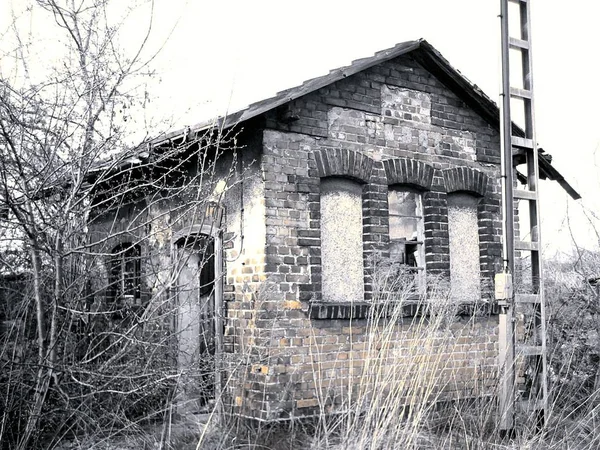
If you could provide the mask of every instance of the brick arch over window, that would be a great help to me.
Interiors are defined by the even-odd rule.
[[[411,185],[427,191],[431,190],[435,169],[430,165],[421,161],[407,158],[395,158],[384,160],[383,163],[387,179],[388,185]]]
[[[486,174],[476,169],[464,167],[458,167],[454,168],[441,170],[447,193],[460,192],[460,191],[467,192],[483,197],[485,196],[488,188],[489,178]]]
[[[349,177],[361,182],[368,183],[371,177],[374,160],[367,156],[361,153],[346,149],[319,149],[314,152],[316,163],[320,178],[334,176]]]

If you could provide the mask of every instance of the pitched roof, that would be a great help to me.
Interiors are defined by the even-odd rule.
[[[350,65],[331,70],[329,74],[308,80],[298,86],[279,92],[273,97],[251,104],[246,108],[214,120],[202,122],[190,127],[160,136],[149,142],[152,147],[178,138],[192,136],[212,128],[228,128],[263,114],[291,101],[352,75],[384,62],[409,53],[415,60],[436,77],[492,126],[498,129],[500,112],[497,104],[476,85],[470,81],[449,63],[433,46],[423,39],[400,43],[391,48],[377,52],[373,56],[353,61]],[[540,178],[557,181],[574,199],[582,198],[551,164],[551,156],[541,151],[539,157]],[[524,137],[524,131],[513,123],[513,136]]]

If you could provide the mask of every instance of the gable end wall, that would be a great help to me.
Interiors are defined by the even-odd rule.
[[[267,282],[256,315],[253,346],[248,349],[252,365],[244,376],[246,382],[234,389],[234,405],[239,414],[265,420],[319,414],[324,403],[332,412],[339,408],[346,388],[360,383],[361,372],[368,350],[367,322],[358,315],[351,322],[347,318],[362,309],[361,305],[324,307],[323,320],[311,319],[313,306],[324,300],[321,295],[320,200],[320,180],[322,176],[346,176],[363,184],[363,253],[365,264],[365,303],[372,299],[372,268],[368,263],[375,254],[389,256],[388,243],[387,193],[389,184],[403,182],[423,189],[426,264],[428,274],[449,278],[450,263],[446,196],[449,191],[469,191],[479,197],[478,212],[482,293],[490,294],[489,282],[501,263],[501,236],[498,133],[449,90],[411,58],[403,56],[347,78],[289,103],[284,107],[266,114],[261,167],[264,181],[266,236],[265,275]],[[484,390],[492,387],[497,368],[497,317],[492,315],[458,321],[449,331],[457,341],[444,357],[450,361],[444,369],[445,378],[454,380],[451,388],[445,387],[446,395],[464,394],[476,385]],[[399,352],[411,353],[407,346],[418,343],[404,320],[395,325],[398,338],[392,345]],[[286,124],[279,120],[282,116],[298,118]]]

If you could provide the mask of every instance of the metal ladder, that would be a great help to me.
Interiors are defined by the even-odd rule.
[[[516,411],[523,412],[536,419],[536,426],[542,427],[547,419],[548,405],[545,306],[542,273],[539,203],[539,165],[534,125],[534,104],[531,47],[530,0],[501,0],[502,81],[501,124],[503,219],[503,249],[504,273],[508,275],[510,288],[502,295],[498,295],[500,308],[499,336],[501,380],[500,389],[500,429],[507,432],[514,429]],[[521,240],[515,234],[514,208],[519,200],[529,204],[529,241]],[[519,51],[521,58],[522,86],[512,87],[510,81],[509,53],[510,49]],[[509,2],[518,5],[520,28],[520,37],[509,37]],[[527,184],[524,189],[513,189],[513,171],[516,163],[525,161]],[[513,128],[511,116],[511,99],[517,104],[523,104],[524,130]],[[515,274],[515,251],[520,252],[520,266]],[[524,268],[525,254],[529,254],[530,273]]]

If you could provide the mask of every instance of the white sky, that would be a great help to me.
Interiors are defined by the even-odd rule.
[[[154,46],[159,46],[173,28],[172,33],[157,61],[159,71],[152,104],[157,113],[172,118],[178,126],[191,125],[228,110],[233,111],[336,68],[406,40],[425,38],[468,78],[479,86],[495,101],[499,97],[499,0],[400,0],[378,1],[305,0],[300,2],[265,0],[156,0]],[[533,49],[537,136],[539,144],[555,157],[553,163],[585,199],[581,203],[569,202],[568,208],[575,235],[580,246],[597,244],[595,234],[583,224],[582,205],[591,213],[600,213],[599,185],[600,143],[600,64],[598,60],[600,1],[574,0],[568,3],[555,0],[532,0]],[[566,222],[567,196],[555,183],[542,181],[543,240],[552,249],[569,249],[573,245]],[[10,3],[17,5],[25,0],[0,0],[6,6],[0,9],[0,29],[4,30]],[[132,43],[139,35],[139,30],[134,25],[131,29]],[[143,22],[143,14],[139,13],[138,24]]]

